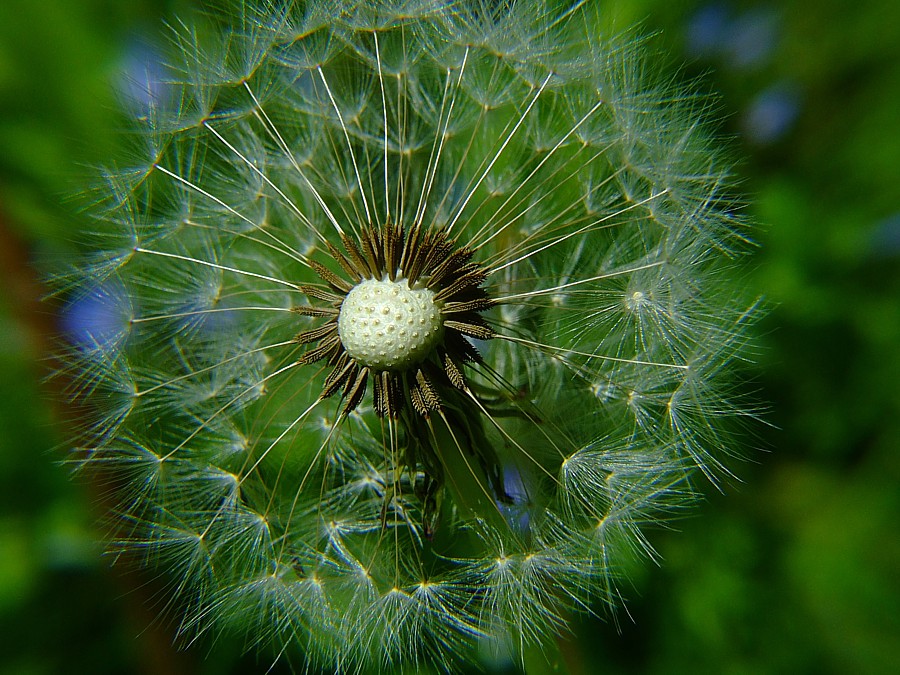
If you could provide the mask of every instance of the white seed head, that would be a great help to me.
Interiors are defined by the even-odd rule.
[[[405,278],[394,281],[369,279],[361,282],[351,289],[342,303],[338,321],[338,331],[344,350],[360,364],[376,370],[404,370],[424,360],[441,339],[443,328],[441,309],[434,299],[434,293],[426,288],[411,288]]]
[[[325,672],[459,672],[482,662],[485,643],[502,646],[513,662],[526,662],[585,609],[606,610],[619,597],[620,571],[634,569],[652,528],[696,501],[695,478],[729,479],[730,418],[755,419],[743,396],[744,351],[756,311],[745,307],[738,255],[748,244],[743,215],[736,213],[730,162],[704,130],[704,99],[672,88],[634,30],[608,36],[616,11],[599,2],[546,0],[220,0],[213,25],[176,24],[169,39],[176,62],[155,72],[165,91],[135,104],[137,135],[119,148],[120,166],[90,187],[92,224],[74,239],[91,247],[53,276],[71,339],[57,360],[82,414],[71,459],[100,482],[119,523],[112,549],[170,574],[160,602],[188,640],[208,634],[210,648],[238,637],[259,655]]]

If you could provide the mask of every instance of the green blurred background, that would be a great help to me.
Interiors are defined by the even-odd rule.
[[[900,220],[900,4],[895,0],[793,0],[789,2],[618,0],[608,3],[617,28],[639,22],[644,32],[661,32],[652,43],[690,78],[702,75],[702,88],[719,92],[722,129],[731,137],[750,217],[761,225],[752,281],[773,307],[762,328],[753,385],[772,411],[746,438],[748,460],[734,467],[742,482],[711,496],[693,516],[652,537],[663,563],[637,569],[617,623],[584,620],[563,647],[572,673],[887,673],[900,671]],[[66,198],[117,145],[116,92],[139,86],[155,56],[154,39],[162,39],[161,21],[186,10],[187,0],[3,0],[0,4],[0,675],[60,673],[228,673],[266,671],[267,662],[237,658],[231,644],[180,653],[171,648],[171,626],[153,622],[160,588],[143,576],[111,570],[96,546],[96,493],[68,479],[57,416],[41,381],[54,320],[51,307],[41,303],[40,262],[64,254],[80,223],[74,205]]]

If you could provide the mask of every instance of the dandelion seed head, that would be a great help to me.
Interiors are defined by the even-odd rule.
[[[105,482],[118,507],[113,552],[134,554],[172,579],[167,603],[186,642],[208,633],[244,636],[247,649],[306,661],[305,667],[345,672],[420,666],[450,671],[480,658],[487,641],[516,656],[562,630],[575,612],[616,610],[622,573],[637,556],[654,556],[647,531],[691,504],[700,475],[718,485],[735,446],[726,421],[752,415],[733,380],[755,312],[732,281],[749,238],[731,191],[730,164],[703,125],[708,105],[655,73],[640,40],[607,37],[598,3],[539,0],[398,0],[277,3],[234,0],[210,29],[177,29],[165,90],[142,102],[133,144],[97,186],[96,220],[79,263],[59,277],[72,344],[61,359],[83,418],[73,465]]]
[[[342,344],[349,355],[365,366],[378,370],[405,370],[427,357],[441,338],[443,324],[439,304],[434,301],[434,292],[427,288],[410,288],[408,280],[400,279],[395,281],[370,279],[363,281],[352,288],[342,302],[338,322],[338,329]]]

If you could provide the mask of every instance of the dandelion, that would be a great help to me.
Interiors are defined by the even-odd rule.
[[[729,167],[703,129],[704,101],[674,92],[641,60],[641,42],[602,38],[602,19],[590,2],[566,7],[538,0],[260,2],[239,2],[214,27],[175,30],[176,63],[139,106],[133,148],[100,187],[95,231],[79,268],[62,279],[78,329],[68,355],[75,397],[89,418],[76,457],[79,466],[108,481],[119,506],[112,550],[168,574],[168,608],[188,641],[209,633],[241,634],[250,648],[339,671],[433,663],[447,671],[475,659],[484,642],[517,654],[565,629],[571,615],[616,606],[622,569],[637,554],[654,555],[644,530],[691,503],[698,474],[716,483],[729,473],[723,461],[734,452],[725,422],[746,413],[729,379],[753,315],[730,285],[746,235],[729,194]]]

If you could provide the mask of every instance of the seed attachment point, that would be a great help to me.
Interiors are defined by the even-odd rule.
[[[385,280],[367,279],[354,286],[343,300],[338,321],[338,330],[342,344],[347,353],[358,363],[378,371],[382,370],[403,371],[424,360],[440,342],[443,332],[443,321],[440,303],[435,301],[435,292],[423,287],[411,287],[406,279]]]

